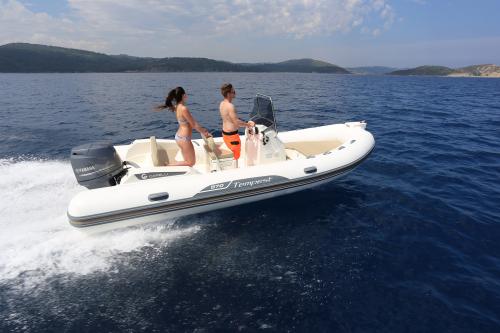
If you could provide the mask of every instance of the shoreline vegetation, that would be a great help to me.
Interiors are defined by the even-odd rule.
[[[345,68],[323,61],[312,59],[296,59],[273,63],[235,63],[204,58],[180,57],[153,58],[149,57],[137,57],[125,55],[110,55],[89,51],[44,45],[23,43],[11,43],[0,46],[0,73],[106,73],[163,72],[253,72],[257,73],[272,72],[316,73],[335,74],[374,75],[425,76],[472,77],[491,77],[500,78],[500,66],[491,64],[477,65],[454,69],[442,66],[424,66],[408,69],[401,69],[379,66],[370,66]]]

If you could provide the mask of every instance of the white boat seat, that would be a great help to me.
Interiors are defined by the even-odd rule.
[[[234,159],[234,154],[230,151],[225,149],[221,149],[222,144],[215,144],[213,137],[206,137],[202,136],[205,142],[204,147],[207,153],[209,160],[209,169],[211,172],[218,171],[235,168],[237,165]]]
[[[164,166],[169,163],[168,159],[168,156],[165,150],[161,149],[159,149],[156,140],[155,136],[151,136],[150,139],[150,144],[151,158],[153,166]]]
[[[234,155],[232,151],[224,149],[221,149],[222,144],[217,145],[214,141],[212,137],[209,137],[205,139],[205,143],[204,147],[210,157],[211,160],[219,159],[223,159],[234,158]]]
[[[289,160],[302,159],[306,159],[307,157],[303,154],[297,150],[292,148],[285,148],[285,150],[286,158]]]

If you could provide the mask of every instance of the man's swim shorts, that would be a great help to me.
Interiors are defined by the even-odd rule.
[[[238,160],[240,156],[241,150],[241,144],[240,137],[238,133],[238,130],[232,132],[228,132],[222,131],[223,137],[223,139],[227,147],[233,152],[234,158],[236,160]]]

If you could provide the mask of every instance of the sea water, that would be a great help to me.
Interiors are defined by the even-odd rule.
[[[312,331],[316,332],[417,331],[500,331],[500,79],[366,76],[276,73],[162,73],[150,74],[0,74],[0,331],[199,331]],[[103,139],[119,145],[154,135],[160,138],[173,138],[177,125],[173,113],[152,111],[155,105],[163,103],[167,90],[179,85],[187,89],[190,112],[204,126],[220,136],[219,87],[224,82],[232,82],[236,89],[235,105],[242,119],[249,114],[255,92],[270,95],[275,103],[278,129],[282,131],[364,119],[376,140],[376,149],[362,165],[345,177],[318,188],[262,202],[96,235],[87,235],[67,224],[66,207],[72,196],[83,189],[77,185],[68,158],[72,146]]]

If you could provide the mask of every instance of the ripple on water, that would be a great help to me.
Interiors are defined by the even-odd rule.
[[[0,150],[0,186],[4,200],[0,202],[0,300],[0,331],[53,331],[76,330],[87,327],[97,331],[147,330],[152,331],[237,330],[334,331],[498,331],[500,307],[500,238],[498,129],[500,122],[500,80],[299,74],[201,73],[131,74],[1,75]],[[168,88],[181,84],[188,89],[190,110],[199,122],[216,133],[221,128],[217,110],[220,82],[232,82],[239,90],[235,104],[242,119],[248,117],[255,91],[273,96],[280,131],[365,119],[377,145],[369,159],[346,177],[319,188],[268,201],[89,238],[70,229],[65,220],[66,203],[80,188],[76,185],[67,158],[70,148],[90,140],[112,139],[116,144],[151,136],[172,137],[178,127],[170,112],[151,112],[151,107],[162,102]]]

